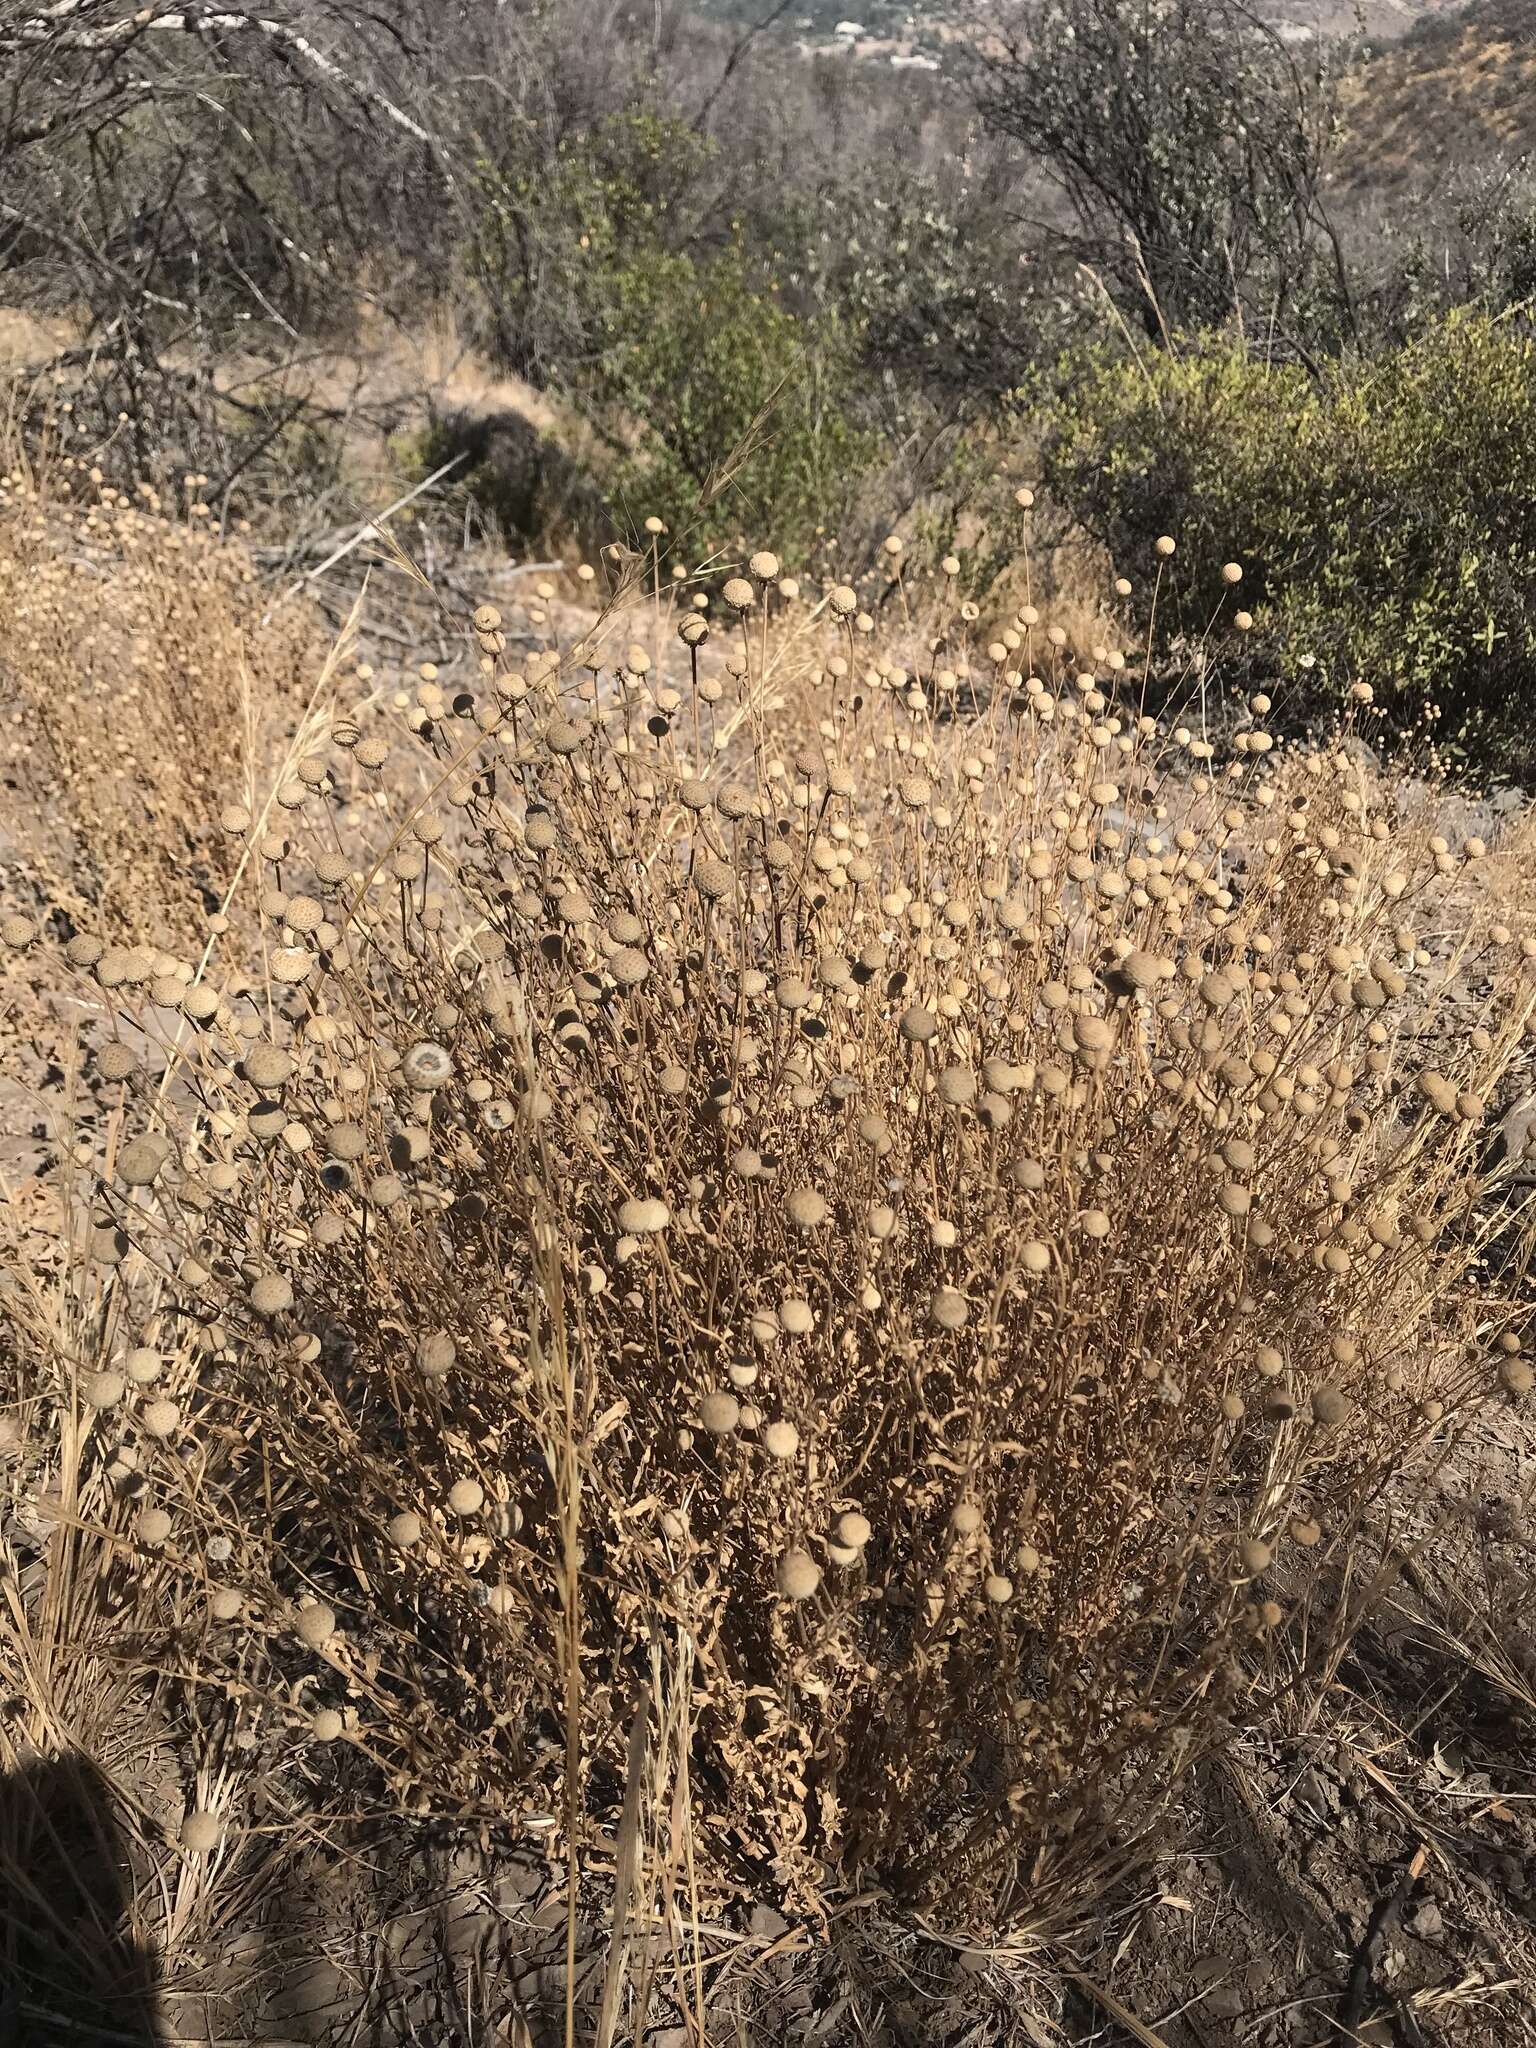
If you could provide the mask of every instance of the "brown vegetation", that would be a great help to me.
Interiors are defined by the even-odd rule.
[[[112,1763],[128,1729],[153,1727],[174,1758],[173,1794],[143,1838],[170,1878],[160,1942],[174,1948],[298,1844],[384,1818],[465,1833],[581,1871],[614,1838],[635,1925],[771,1897],[797,1918],[856,1892],[901,1920],[1020,1952],[1069,1926],[1143,1853],[1189,1769],[1255,1723],[1307,1726],[1389,1567],[1395,1533],[1480,1413],[1526,1392],[1523,1212],[1503,1199],[1488,1126],[1532,1037],[1536,927],[1466,888],[1486,848],[1404,808],[1351,741],[1274,746],[1263,696],[1218,722],[1213,642],[1162,723],[1141,712],[1142,675],[1109,643],[1080,671],[1032,606],[980,641],[973,607],[906,577],[896,541],[869,589],[802,587],[764,550],[711,602],[672,613],[628,570],[579,642],[480,606],[455,665],[379,678],[350,651],[326,665],[276,772],[223,817],[220,910],[143,946],[126,911],[203,844],[236,747],[203,761],[173,732],[175,834],[123,807],[137,877],[124,894],[99,839],[100,907],[27,874],[5,929],[11,1060],[45,1134],[31,1201],[12,1210],[3,1317],[14,1596],[0,1617],[8,1758],[66,1745]],[[121,589],[186,605],[140,666],[136,719],[241,724],[231,666],[289,681],[296,640],[257,633],[237,565],[186,531],[112,503],[53,517],[113,534]],[[22,704],[26,764],[89,741],[37,694]],[[193,673],[227,692],[221,713],[166,702]],[[43,510],[13,482],[17,535],[36,535]],[[47,1038],[60,1072],[40,1091],[32,1046]]]

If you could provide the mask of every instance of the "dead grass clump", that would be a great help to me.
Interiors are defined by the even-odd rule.
[[[1302,1699],[1332,1668],[1316,1592],[1481,1403],[1517,1393],[1519,1220],[1489,1205],[1488,1111],[1532,1029],[1531,944],[1455,910],[1467,845],[1411,829],[1349,748],[1274,748],[1256,711],[1218,754],[1201,721],[1155,725],[1119,658],[1081,670],[1029,619],[992,653],[968,646],[962,617],[883,647],[852,589],[787,600],[754,564],[703,644],[612,656],[602,635],[511,664],[498,617],[477,622],[473,672],[402,691],[388,719],[345,703],[274,829],[249,827],[265,951],[215,935],[166,1023],[150,962],[35,945],[8,970],[75,1003],[104,1043],[154,1044],[154,1072],[99,1061],[53,1134],[63,1241],[25,1246],[0,1303],[16,1341],[19,1486],[29,1500],[55,1486],[108,1591],[40,1655],[61,1554],[43,1549],[8,1630],[33,1633],[25,1664],[133,1657],[226,1691],[232,1718],[303,1757],[307,1799],[474,1823],[575,1856],[642,1770],[650,1868],[711,1897],[767,1884],[808,1910],[836,1883],[875,1887],[967,1934],[1039,1932],[1129,1858],[1182,1769],[1278,1700]],[[196,1839],[239,1842],[235,1786]]]
[[[270,598],[239,551],[210,532],[215,512],[189,477],[181,503],[166,506],[148,486],[135,496],[103,484],[100,472],[60,455],[43,473],[16,468],[0,478],[0,604],[9,623],[0,668],[6,712],[0,723],[0,769],[7,783],[7,860],[24,860],[41,901],[106,938],[165,945],[199,933],[233,871],[219,818],[236,796],[247,802],[276,728],[294,719],[325,652],[307,612],[295,605],[264,621]]]

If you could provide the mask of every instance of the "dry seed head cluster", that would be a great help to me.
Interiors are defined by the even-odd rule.
[[[1477,1400],[1518,1398],[1531,1385],[1508,1269],[1464,1222],[1488,1187],[1487,1119],[1531,1036],[1533,947],[1443,908],[1482,846],[1411,823],[1350,749],[1279,747],[1251,707],[1218,744],[1140,711],[1140,681],[1107,648],[1090,672],[1030,607],[983,646],[938,586],[932,631],[884,650],[850,585],[799,601],[766,549],[726,588],[716,637],[523,653],[482,607],[466,672],[418,677],[388,717],[368,687],[284,776],[280,826],[249,804],[228,819],[251,875],[197,960],[91,933],[25,943],[9,973],[93,1007],[83,1113],[57,1133],[59,1201],[72,1235],[55,1317],[2,1302],[60,1407],[90,1416],[85,1487],[101,1517],[128,1516],[132,1568],[181,1622],[303,1741],[353,1739],[390,1811],[560,1813],[561,1655],[574,1571],[583,1576],[582,1752],[622,1785],[626,1690],[638,1660],[708,1642],[713,1676],[694,1706],[729,1839],[704,1881],[722,1889],[767,1836],[778,1881],[808,1900],[824,1879],[932,1869],[924,1910],[981,1925],[1021,1852],[1063,1871],[1083,1788],[1145,1798],[1278,1669],[1278,1634],[1329,1568],[1362,1499]],[[1491,1302],[1514,1348],[1489,1349]]]

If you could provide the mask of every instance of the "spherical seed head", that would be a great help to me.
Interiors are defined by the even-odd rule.
[[[243,1603],[241,1594],[235,1588],[217,1588],[209,1600],[209,1612],[216,1621],[227,1622],[236,1619],[242,1611]]]
[[[778,1560],[775,1571],[775,1583],[780,1596],[791,1601],[802,1601],[814,1595],[820,1583],[821,1575],[819,1567],[804,1549],[790,1548],[783,1552]]]
[[[1227,1183],[1220,1189],[1218,1196],[1218,1205],[1227,1216],[1237,1219],[1248,1215],[1252,1206],[1250,1191],[1235,1183]]]
[[[387,1524],[387,1534],[392,1544],[402,1550],[410,1548],[421,1540],[424,1526],[416,1513],[406,1510],[395,1514]]]
[[[921,1005],[913,1005],[904,1012],[898,1023],[898,1029],[901,1036],[910,1043],[926,1043],[936,1035],[939,1027],[939,1019],[933,1011]]]
[[[344,1724],[342,1714],[333,1708],[321,1708],[313,1714],[310,1724],[311,1734],[315,1740],[328,1743],[337,1739],[343,1734]]]
[[[860,1511],[846,1511],[838,1516],[834,1529],[836,1540],[842,1547],[859,1552],[869,1543],[872,1533],[871,1523]]]
[[[721,592],[724,603],[732,610],[741,613],[751,608],[755,601],[756,594],[751,583],[744,578],[734,577],[727,580]]]
[[[468,1517],[477,1513],[483,1505],[485,1497],[483,1486],[473,1478],[465,1477],[455,1482],[449,1491],[447,1498],[450,1511],[460,1517]]]
[[[290,1054],[280,1048],[269,1045],[255,1045],[246,1052],[241,1062],[241,1068],[247,1081],[263,1090],[279,1088],[290,1078],[294,1070],[294,1063]]]
[[[1529,1394],[1536,1381],[1532,1368],[1524,1359],[1517,1356],[1503,1356],[1500,1361],[1498,1372],[1499,1382],[1504,1391],[1517,1398]]]
[[[930,1318],[939,1328],[952,1331],[962,1328],[968,1320],[968,1306],[963,1295],[953,1288],[941,1287],[932,1294],[930,1305]]]
[[[952,1107],[962,1107],[972,1102],[976,1095],[977,1087],[975,1076],[968,1068],[956,1066],[944,1070],[938,1078],[937,1092],[941,1101]]]
[[[1271,1378],[1278,1376],[1284,1369],[1284,1357],[1277,1348],[1269,1345],[1260,1345],[1255,1354],[1257,1368],[1261,1375]]]
[[[96,1068],[104,1080],[121,1081],[132,1075],[139,1065],[138,1055],[129,1047],[118,1041],[112,1041],[100,1048],[95,1057]]]
[[[136,1385],[150,1385],[162,1376],[165,1361],[160,1353],[149,1347],[133,1347],[126,1355],[123,1362],[127,1378]]]
[[[180,1846],[189,1853],[210,1853],[218,1847],[223,1835],[223,1823],[216,1814],[206,1810],[196,1810],[187,1814],[182,1821],[179,1832]]]
[[[170,1514],[160,1507],[150,1506],[142,1510],[137,1521],[137,1533],[141,1542],[147,1547],[157,1548],[163,1545],[170,1536],[173,1524]]]
[[[800,1297],[787,1297],[779,1305],[778,1318],[783,1330],[793,1335],[807,1335],[814,1326],[814,1313],[809,1303]]]
[[[126,1383],[122,1374],[110,1370],[85,1374],[81,1381],[81,1396],[88,1406],[98,1410],[108,1410],[121,1400],[126,1389]]]
[[[1222,569],[1222,577],[1224,582],[1230,586],[1235,585],[1241,581],[1243,573],[1241,565],[1235,562],[1227,562]]]
[[[838,618],[847,618],[852,616],[858,611],[858,599],[857,594],[852,587],[845,585],[836,585],[829,591],[827,600],[830,611]]]
[[[450,1053],[441,1045],[430,1041],[421,1041],[411,1045],[400,1061],[400,1073],[407,1086],[415,1093],[431,1093],[446,1086],[453,1076],[454,1064]]]
[[[269,959],[269,971],[274,982],[287,986],[298,986],[308,978],[316,963],[316,958],[304,948],[275,948]]]
[[[969,1537],[978,1533],[982,1526],[982,1512],[973,1502],[961,1502],[956,1505],[949,1518],[952,1532],[963,1537]]]
[[[700,1405],[700,1420],[706,1432],[716,1436],[727,1436],[736,1429],[740,1420],[740,1405],[735,1395],[725,1390],[716,1390],[705,1395]]]
[[[1320,1426],[1331,1427],[1337,1426],[1348,1420],[1354,1410],[1354,1401],[1345,1391],[1331,1384],[1323,1384],[1314,1389],[1311,1398],[1311,1408],[1314,1419]]]
[[[713,901],[721,900],[734,893],[735,875],[730,866],[722,860],[712,857],[695,862],[692,875],[693,883],[701,895]]]
[[[1026,1273],[1043,1274],[1049,1270],[1051,1261],[1050,1245],[1038,1240],[1026,1240],[1020,1247],[1019,1257],[1021,1267]]]
[[[1116,971],[1122,980],[1132,988],[1140,990],[1150,989],[1165,979],[1165,962],[1158,956],[1144,949],[1134,948],[1118,962]]]
[[[984,1582],[984,1591],[987,1601],[992,1605],[1003,1606],[1009,1603],[1013,1596],[1014,1588],[1010,1579],[1003,1575],[994,1573],[987,1576]]]
[[[424,1379],[437,1380],[445,1378],[454,1365],[457,1353],[454,1339],[446,1330],[437,1329],[423,1334],[418,1341],[416,1351],[416,1367]]]
[[[649,963],[644,953],[634,946],[621,946],[610,955],[607,964],[608,972],[616,984],[623,989],[637,988],[645,982],[650,972]]]
[[[762,1434],[763,1446],[770,1456],[782,1461],[792,1458],[797,1452],[799,1445],[799,1433],[794,1424],[780,1418],[768,1424]]]
[[[141,1413],[141,1424],[146,1434],[157,1440],[167,1440],[177,1431],[181,1420],[179,1407],[174,1401],[163,1399],[148,1404]]]
[[[702,645],[709,638],[709,628],[707,622],[701,617],[695,614],[684,618],[680,623],[678,629],[678,636],[685,646],[692,648]]]
[[[817,1228],[827,1220],[828,1206],[824,1198],[816,1191],[808,1188],[798,1188],[791,1191],[786,1199],[786,1209],[791,1222],[799,1229],[810,1230]]]
[[[1176,544],[1172,536],[1162,535],[1155,540],[1155,551],[1160,557],[1167,558],[1172,556],[1176,549]]]
[[[251,1307],[260,1316],[274,1318],[287,1312],[293,1306],[294,1296],[291,1284],[281,1274],[270,1273],[259,1276],[251,1286],[249,1296]]]
[[[130,1140],[119,1152],[117,1160],[117,1176],[127,1187],[145,1187],[151,1185],[159,1175],[169,1155],[169,1142],[158,1134],[145,1134]]]
[[[0,943],[12,950],[20,951],[31,945],[37,936],[36,927],[31,921],[21,915],[8,915],[0,919]]]
[[[1246,1537],[1239,1543],[1239,1561],[1244,1575],[1248,1577],[1258,1576],[1268,1569],[1272,1561],[1272,1550],[1269,1544],[1255,1537]]]
[[[776,554],[767,550],[759,550],[751,556],[748,566],[752,576],[763,582],[770,582],[777,578],[780,572],[780,561]]]
[[[337,1623],[335,1612],[325,1603],[315,1603],[301,1609],[296,1617],[295,1628],[300,1640],[309,1647],[317,1649],[323,1646],[335,1632]]]
[[[637,1237],[660,1234],[667,1229],[671,1221],[671,1212],[665,1203],[656,1198],[632,1198],[620,1205],[617,1218],[620,1230],[626,1235]]]

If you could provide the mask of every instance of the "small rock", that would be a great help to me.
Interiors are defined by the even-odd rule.
[[[1409,1916],[1407,1924],[1411,1932],[1421,1939],[1434,1940],[1444,1933],[1444,1920],[1439,1906],[1432,1900],[1425,1900],[1419,1904]]]
[[[1304,1812],[1317,1821],[1325,1821],[1331,1817],[1337,1803],[1335,1789],[1316,1770],[1309,1768],[1302,1772],[1291,1789],[1291,1800]]]

